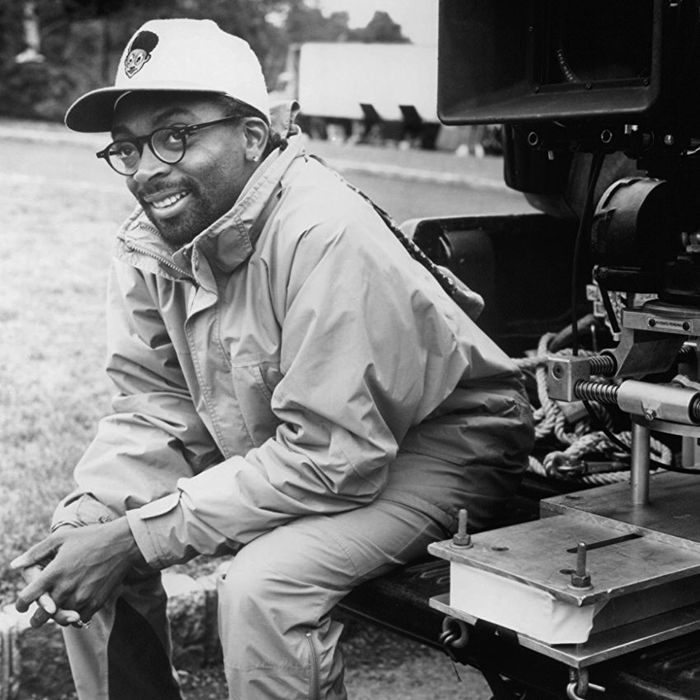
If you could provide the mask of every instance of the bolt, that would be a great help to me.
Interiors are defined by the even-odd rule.
[[[576,569],[571,575],[571,586],[575,588],[582,589],[590,588],[592,587],[590,575],[586,572],[586,567],[587,549],[585,543],[578,543],[577,548],[577,554]]]
[[[458,513],[458,529],[452,539],[452,544],[457,547],[467,548],[472,546],[471,536],[467,531],[468,514],[466,509],[460,509]]]
[[[645,419],[650,422],[655,420],[657,416],[657,411],[651,408],[647,408],[643,410],[643,414]]]

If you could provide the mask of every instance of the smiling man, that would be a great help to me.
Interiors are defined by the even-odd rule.
[[[116,141],[99,154],[129,178],[126,184],[164,240],[172,246],[178,247],[187,243],[232,207],[256,167],[267,133],[267,127],[262,114],[255,120],[254,111],[241,106],[236,114],[221,117],[226,111],[210,98],[163,92],[144,95],[132,93],[124,96],[116,107],[112,132]],[[184,163],[184,143],[206,128],[210,131],[197,139],[202,147],[193,150]],[[244,127],[241,121],[247,110],[249,117]],[[136,134],[148,134],[145,138],[137,139]],[[239,128],[235,128],[234,122],[239,122]]]
[[[118,232],[109,285],[108,372],[116,388],[113,406],[75,470],[77,489],[58,506],[51,534],[14,561],[28,582],[17,598],[19,611],[38,601],[32,620],[37,627],[52,617],[63,627],[78,695],[83,700],[181,697],[172,668],[160,570],[200,554],[236,553],[218,584],[219,627],[231,699],[345,698],[338,624],[329,616],[335,604],[357,584],[425,554],[427,543],[450,536],[460,508],[468,508],[472,527],[486,527],[515,489],[533,440],[529,410],[516,368],[449,296],[439,272],[408,254],[410,247],[367,200],[324,165],[306,154],[295,127],[273,130],[261,67],[246,43],[205,20],[157,20],[146,23],[124,50],[114,86],[86,94],[67,111],[66,124],[77,131],[110,131],[112,142],[97,154],[124,178],[139,205]]]

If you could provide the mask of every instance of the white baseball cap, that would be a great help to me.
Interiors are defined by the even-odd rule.
[[[165,19],[148,21],[134,34],[123,53],[118,66],[114,86],[97,89],[87,93],[74,102],[66,113],[65,122],[70,129],[82,132],[102,132],[111,130],[114,107],[119,98],[129,92],[144,91],[180,91],[213,93],[230,96],[256,109],[269,121],[269,104],[268,95],[260,63],[246,41],[223,31],[213,20]]]

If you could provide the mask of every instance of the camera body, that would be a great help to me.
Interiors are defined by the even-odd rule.
[[[597,208],[591,227],[591,261],[610,288],[628,292],[654,293],[672,303],[700,306],[700,265],[696,233],[700,228],[700,112],[700,1],[692,0],[525,0],[515,3],[505,0],[440,0],[438,115],[445,124],[502,123],[503,129],[505,181],[511,188],[523,192],[536,208],[556,216],[583,216],[590,161],[595,153],[605,155],[592,195]],[[614,192],[605,192],[624,177]]]
[[[525,0],[515,3],[504,0],[440,0],[438,115],[445,124],[503,123],[508,124],[555,122],[581,144],[594,148],[600,144],[586,141],[586,132],[608,129],[603,146],[629,148],[640,154],[665,144],[645,139],[623,139],[619,129],[628,123],[638,125],[643,132],[678,134],[677,149],[687,137],[700,134],[700,69],[697,40],[699,7],[695,0]]]

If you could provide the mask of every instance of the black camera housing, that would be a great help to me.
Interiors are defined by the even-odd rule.
[[[618,122],[682,126],[700,134],[699,0],[517,0],[441,0],[439,30],[438,115],[445,124],[514,123],[549,121],[596,121],[614,124]]]
[[[590,244],[590,264],[606,275],[612,290],[654,292],[674,303],[700,305],[700,251],[695,243],[684,253],[685,238],[695,241],[700,230],[700,61],[700,0],[440,0],[438,70],[438,117],[446,124],[503,124],[504,176],[507,186],[524,193],[534,207],[557,218],[578,218],[582,223],[581,250]],[[604,200],[603,195],[614,182],[625,181],[615,197]],[[601,165],[592,178],[593,162]]]

